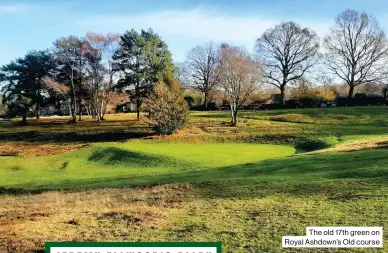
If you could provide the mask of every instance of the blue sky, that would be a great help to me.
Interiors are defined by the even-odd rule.
[[[83,35],[87,32],[94,32],[101,33],[114,32],[121,33],[132,28],[138,30],[152,28],[166,41],[173,55],[174,60],[178,62],[184,61],[186,52],[195,45],[210,41],[231,43],[244,46],[249,50],[253,49],[254,41],[267,29],[283,21],[293,20],[316,31],[320,37],[324,36],[333,24],[336,15],[348,8],[367,12],[376,16],[383,28],[388,31],[388,2],[383,0],[371,0],[367,1],[355,0],[351,1],[339,0],[282,0],[230,1],[226,0],[202,1],[174,0],[168,1],[152,0],[126,0],[117,1],[109,0],[101,1],[97,0],[69,1],[45,1],[41,0],[21,2],[17,1],[0,1],[0,29],[1,33],[0,46],[1,51],[0,64],[5,64],[15,58],[23,56],[28,50],[50,48],[54,40],[63,36],[74,35]]]

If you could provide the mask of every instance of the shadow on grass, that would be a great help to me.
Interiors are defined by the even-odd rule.
[[[97,162],[107,166],[112,165],[116,165],[132,167],[141,167],[145,168],[150,167],[156,167],[161,166],[174,167],[178,166],[191,167],[194,165],[193,164],[179,160],[166,156],[156,155],[117,148],[115,147],[110,147],[106,148],[96,148],[88,158],[88,161]]]
[[[89,132],[82,131],[76,132],[66,132],[44,131],[45,132],[37,131],[11,132],[9,133],[0,133],[0,141],[7,141],[42,142],[103,142],[118,141],[122,141],[135,138],[139,138],[148,137],[154,135],[150,127],[143,127],[129,128],[129,126],[127,130],[105,131],[102,128],[101,131]]]
[[[376,108],[360,107],[356,108],[344,107],[340,107],[338,108],[300,108],[278,109],[256,110],[257,111],[248,110],[244,110],[240,111],[238,116],[242,118],[270,116],[275,116],[287,114],[297,114],[306,115],[314,117],[320,117],[324,115],[337,114],[342,114],[358,116],[362,113],[370,115],[370,111],[374,113],[378,112],[378,116],[386,113],[382,110],[376,110]],[[230,113],[229,109],[224,111],[197,111],[195,117],[202,118],[230,118]]]
[[[43,192],[44,190],[37,189],[27,190],[29,189],[17,188],[7,188],[0,186],[0,195],[4,194],[9,195],[16,195],[33,194],[38,194]]]

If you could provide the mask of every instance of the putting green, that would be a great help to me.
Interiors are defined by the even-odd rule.
[[[235,144],[229,143],[185,144],[163,143],[147,141],[132,141],[125,143],[108,143],[96,144],[89,148],[61,155],[38,157],[0,157],[0,186],[30,189],[43,188],[80,188],[92,186],[94,181],[99,181],[98,187],[111,187],[130,186],[148,183],[143,181],[136,181],[141,176],[158,176],[173,173],[186,172],[212,169],[256,162],[264,160],[289,156],[295,153],[295,148],[287,146],[260,144]],[[165,182],[164,178],[160,183]]]

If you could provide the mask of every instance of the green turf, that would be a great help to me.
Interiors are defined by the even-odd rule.
[[[254,163],[267,159],[289,156],[295,153],[295,149],[287,146],[261,144],[188,144],[154,143],[147,141],[132,141],[125,143],[116,143],[96,144],[90,148],[77,151],[68,154],[44,157],[31,157],[27,158],[15,157],[0,157],[0,186],[15,187],[32,189],[42,187],[46,188],[57,187],[62,188],[87,187],[96,182],[101,187],[119,186],[124,187],[139,184],[170,182],[169,173],[192,173],[196,171],[202,175],[207,170],[223,168],[230,166],[239,166],[249,163]],[[149,176],[155,179],[148,182],[143,180],[143,176]]]

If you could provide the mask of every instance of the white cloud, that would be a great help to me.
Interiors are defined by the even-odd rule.
[[[184,60],[185,52],[198,43],[209,41],[222,42],[226,41],[238,45],[244,45],[248,50],[252,50],[256,39],[267,29],[281,22],[288,19],[280,17],[266,17],[265,15],[249,16],[242,16],[232,15],[215,11],[208,8],[201,7],[190,10],[175,10],[163,11],[155,13],[144,13],[132,15],[104,15],[96,17],[90,17],[78,21],[78,25],[97,32],[109,32],[113,30],[116,32],[121,32],[133,28],[137,30],[151,28],[156,32],[162,36],[165,41],[169,44],[175,60],[180,61]],[[330,22],[318,20],[294,20],[304,26],[306,26],[316,30],[319,36],[323,37],[328,30]]]
[[[53,14],[57,15],[67,11],[69,10],[67,8],[71,6],[71,3],[65,3],[67,2],[52,4],[54,3],[33,3],[31,0],[31,3],[20,3],[4,4],[0,3],[0,13],[20,14],[21,13],[24,15],[39,15],[39,17],[46,16]]]
[[[18,4],[6,4],[0,5],[0,13],[12,13],[21,12],[27,9],[25,4],[20,4],[20,3]]]

